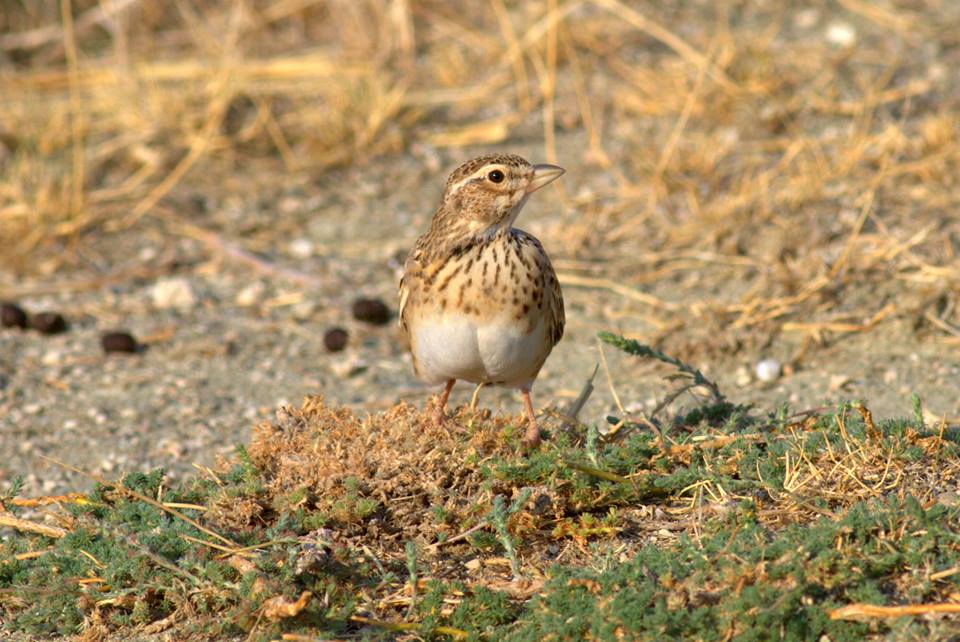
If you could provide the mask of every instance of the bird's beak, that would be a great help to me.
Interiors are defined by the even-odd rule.
[[[565,170],[561,167],[549,164],[538,164],[533,167],[533,176],[525,191],[529,194],[541,188],[555,180],[565,173]]]

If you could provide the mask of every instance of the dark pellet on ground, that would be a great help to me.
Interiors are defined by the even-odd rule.
[[[105,332],[101,337],[101,344],[104,351],[108,353],[116,352],[123,353],[136,353],[140,347],[137,341],[130,333],[122,331]]]
[[[0,307],[0,323],[4,327],[11,327],[26,328],[28,324],[28,317],[25,311],[17,305],[9,302],[5,302]]]
[[[63,332],[67,330],[67,322],[61,314],[53,312],[44,312],[29,316],[29,327],[44,334],[55,334]]]
[[[348,340],[348,335],[347,331],[339,327],[335,327],[328,330],[323,337],[324,345],[329,352],[338,352],[342,350],[346,347]]]
[[[347,342],[351,336],[342,328],[330,328],[323,336],[323,344],[325,348],[331,352],[339,352],[347,347]]]
[[[376,325],[385,325],[390,321],[391,315],[390,310],[385,303],[379,299],[358,299],[353,302],[352,311],[354,319]]]

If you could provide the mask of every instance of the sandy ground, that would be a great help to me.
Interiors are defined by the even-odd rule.
[[[115,477],[129,470],[164,467],[177,476],[209,464],[248,440],[252,425],[272,416],[277,407],[317,393],[367,414],[404,399],[421,404],[432,391],[415,381],[395,323],[376,327],[351,319],[351,302],[358,296],[380,297],[394,310],[399,260],[426,225],[446,175],[463,155],[425,152],[319,176],[304,173],[268,190],[257,185],[254,171],[226,188],[222,200],[194,194],[177,214],[219,234],[217,242],[159,219],[134,233],[121,231],[98,240],[67,269],[33,281],[0,274],[0,294],[32,311],[57,310],[69,319],[70,331],[53,337],[14,329],[0,329],[0,484],[23,474],[27,496],[87,487],[77,475],[44,459],[49,457],[94,474]],[[762,414],[787,401],[794,411],[863,398],[879,417],[911,415],[910,395],[917,392],[931,415],[960,414],[956,383],[960,368],[957,347],[930,333],[917,332],[909,317],[895,315],[867,330],[839,335],[803,349],[799,336],[781,332],[761,341],[732,341],[722,326],[706,335],[691,326],[661,343],[712,376],[735,403],[755,404]],[[597,330],[613,330],[643,340],[655,336],[650,307],[603,287],[566,286],[567,333],[545,366],[535,388],[536,405],[560,407],[575,396],[599,360]],[[615,408],[614,389],[624,406],[650,408],[670,390],[667,366],[639,361],[606,347],[612,390],[602,370],[581,419],[598,423]],[[541,237],[562,274],[584,264],[566,245],[565,226],[583,218],[576,201],[552,190],[529,202],[517,225]],[[712,299],[708,263],[638,288],[679,306],[657,319],[684,318],[686,303]],[[104,355],[99,344],[101,331],[126,328],[149,345],[140,355]],[[603,182],[602,171],[580,167],[572,151],[563,188],[571,196]],[[227,243],[242,246],[274,266],[298,272],[307,282],[255,268],[231,257]],[[519,413],[519,401],[512,391],[486,390],[481,402],[498,412]],[[350,333],[347,350],[332,355],[323,347],[323,332],[336,325]],[[769,383],[753,375],[758,361],[771,357],[788,366],[783,376]],[[596,259],[581,273],[628,283],[630,277]],[[177,307],[156,298],[156,288],[172,280],[187,291]],[[539,161],[539,148],[529,143],[508,148]],[[461,383],[453,394],[453,404],[467,403],[472,388]],[[575,150],[579,139],[573,134],[560,145]],[[681,397],[674,409],[696,403],[692,397]],[[730,282],[730,291],[747,286]],[[626,246],[624,254],[644,249]]]

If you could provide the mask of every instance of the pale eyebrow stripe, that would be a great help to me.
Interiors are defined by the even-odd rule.
[[[509,171],[507,167],[501,164],[497,164],[493,165],[487,165],[475,171],[474,173],[452,185],[450,190],[452,194],[467,184],[478,179],[483,179],[488,173],[494,169],[500,169],[505,175],[509,173]]]

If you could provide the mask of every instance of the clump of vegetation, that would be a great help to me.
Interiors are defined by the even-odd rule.
[[[653,432],[649,418],[617,418],[617,429],[606,434],[557,428],[542,449],[526,455],[515,444],[520,418],[486,419],[463,408],[455,419],[467,432],[430,429],[429,414],[402,405],[363,421],[314,397],[257,428],[255,441],[216,471],[168,488],[162,470],[128,475],[115,483],[99,479],[88,494],[36,499],[19,498],[16,484],[2,493],[1,521],[19,533],[0,542],[0,602],[5,630],[41,636],[79,633],[142,635],[174,631],[178,637],[246,635],[266,641],[286,632],[297,635],[493,639],[762,639],[766,637],[852,639],[891,633],[916,637],[936,636],[946,625],[932,619],[887,616],[952,611],[960,563],[955,533],[960,525],[960,508],[946,500],[960,473],[956,432],[907,419],[876,422],[863,404],[845,404],[830,413],[792,415],[784,408],[765,417],[724,403],[717,389],[698,410],[662,420]],[[36,520],[40,506],[53,522]],[[665,360],[683,372],[690,366]]]

